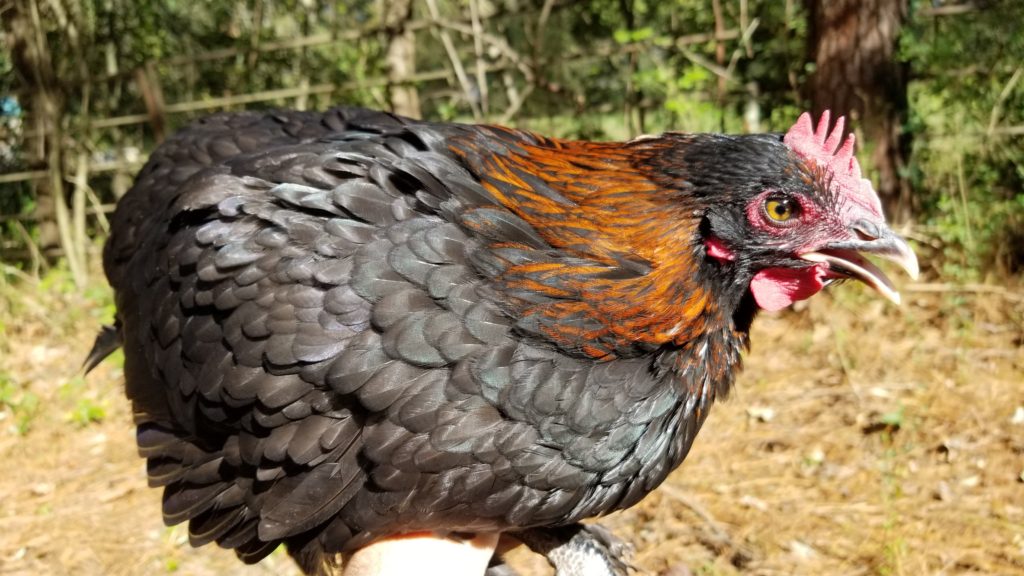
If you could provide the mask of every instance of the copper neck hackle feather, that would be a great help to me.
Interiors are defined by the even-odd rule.
[[[662,152],[672,144],[660,139],[644,139],[626,143],[598,143],[549,139],[531,135],[534,143],[517,142],[504,154],[488,154],[479,141],[468,139],[452,143],[452,150],[464,157],[476,151],[477,172],[485,188],[504,206],[534,227],[544,240],[568,256],[543,262],[511,263],[496,280],[510,295],[520,291],[546,296],[542,302],[526,301],[515,303],[519,317],[535,318],[542,334],[554,342],[594,358],[609,358],[670,345],[683,345],[722,321],[716,300],[698,279],[700,245],[696,242],[699,219],[691,206],[656,183],[643,168],[645,158]],[[491,128],[487,136],[501,135],[505,129]]]

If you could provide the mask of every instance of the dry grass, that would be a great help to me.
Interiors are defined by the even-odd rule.
[[[900,309],[877,302],[860,287],[844,287],[817,298],[801,311],[761,317],[754,327],[754,348],[733,398],[717,406],[685,464],[639,506],[603,521],[636,546],[635,564],[651,574],[1024,574],[1024,424],[1013,416],[1024,404],[1024,309],[994,295],[918,295]],[[288,559],[279,552],[257,567],[246,567],[217,547],[190,550],[184,530],[161,525],[158,492],[145,487],[143,462],[136,456],[129,410],[121,394],[118,360],[108,361],[84,381],[74,377],[99,322],[110,314],[109,296],[101,290],[77,296],[58,278],[50,283],[0,287],[0,530],[0,575],[295,574]]]

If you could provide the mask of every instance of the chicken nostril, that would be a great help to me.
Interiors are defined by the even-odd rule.
[[[881,232],[877,225],[867,220],[857,220],[851,227],[857,234],[860,240],[867,241],[875,240],[881,237]]]

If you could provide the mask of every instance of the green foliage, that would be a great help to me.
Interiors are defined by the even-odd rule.
[[[88,343],[97,333],[100,325],[113,321],[113,304],[111,290],[105,281],[94,277],[93,282],[81,292],[76,288],[66,267],[59,263],[37,280],[21,278],[13,281],[0,275],[0,434],[25,435],[35,430],[68,423],[77,427],[85,427],[106,420],[111,403],[110,393],[121,399],[121,389],[97,389],[81,375],[67,378],[67,374],[48,372],[46,366],[36,366],[40,361],[49,364],[69,350],[73,339]],[[103,362],[106,369],[124,369],[124,354],[118,349]],[[76,370],[83,358],[71,358],[72,370]]]
[[[806,106],[799,94],[813,68],[807,61],[808,20],[802,2],[748,0],[745,20],[740,15],[741,2],[721,1],[724,28],[750,37],[723,41],[724,61],[714,40],[692,40],[717,28],[711,0],[600,0],[562,3],[547,14],[546,25],[540,26],[541,2],[497,0],[481,3],[484,32],[503,43],[518,60],[512,63],[497,43],[486,42],[480,55],[465,29],[446,29],[474,86],[476,60],[496,68],[485,75],[490,121],[499,120],[569,138],[619,139],[666,130],[737,132],[749,129],[747,111],[759,110],[761,130],[784,130]],[[146,76],[166,104],[180,107],[167,116],[168,132],[214,110],[184,104],[330,84],[334,91],[221,106],[228,109],[288,106],[323,108],[339,103],[385,108],[390,104],[387,55],[393,32],[377,0],[265,0],[260,2],[81,0],[61,16],[51,3],[39,3],[45,36],[66,108],[62,118],[69,150],[86,150],[95,161],[107,161],[150,150],[157,143],[148,125],[90,129],[90,120],[148,114],[138,79]],[[1000,130],[1024,125],[1024,34],[1024,14],[1017,0],[991,0],[964,14],[943,17],[919,15],[932,3],[914,0],[899,54],[912,73],[908,135],[914,138],[913,160],[906,173],[918,195],[918,218],[946,247],[941,272],[954,279],[972,279],[993,265],[1010,273],[1024,269],[1024,148],[1019,135]],[[440,74],[415,82],[424,117],[448,121],[472,120],[470,98],[458,81],[438,29],[421,26],[431,18],[424,3],[414,2],[412,21],[417,22],[415,68]],[[32,214],[37,207],[31,184],[0,184],[0,214]],[[22,163],[22,133],[0,123],[0,172],[28,169]],[[25,89],[10,51],[0,49],[0,99]],[[437,0],[442,20],[465,26],[470,22],[467,4],[460,0]],[[26,233],[15,222],[0,223],[0,240],[5,250],[26,248]],[[116,201],[112,175],[91,174],[90,185],[105,205]],[[513,104],[513,93],[530,92],[513,118],[501,118]],[[344,41],[299,43],[298,38],[333,38]],[[531,87],[520,67],[528,68],[537,80]],[[28,239],[38,239],[37,230],[28,225]],[[1,151],[10,140],[6,162]]]
[[[87,398],[82,398],[75,406],[69,415],[69,420],[81,427],[94,423],[100,423],[106,416],[106,409],[101,405]]]
[[[1017,0],[997,0],[985,3],[983,8],[953,17],[916,18],[902,38],[901,56],[910,63],[915,78],[910,87],[911,117],[908,126],[916,141],[908,175],[920,193],[920,214],[945,247],[941,272],[947,277],[960,280],[977,279],[993,269],[1002,273],[1020,273],[1024,268],[1024,134],[1013,134],[1005,128],[1024,126],[1024,37],[1019,33],[1024,23],[1024,14]]]
[[[17,435],[25,435],[29,430],[39,408],[39,397],[28,390],[4,372],[0,372],[0,422],[10,421],[8,430]]]
[[[892,430],[897,430],[902,427],[904,420],[904,407],[900,406],[899,408],[883,414],[878,417],[878,422]]]
[[[73,279],[66,266],[59,265],[52,268],[44,275],[40,279],[38,285],[38,289],[43,292],[49,292],[58,295],[67,295],[76,293],[77,289]]]
[[[616,42],[622,44],[626,44],[645,41],[651,39],[654,35],[654,30],[650,27],[644,27],[636,30],[622,29],[618,29],[614,31],[613,36]]]
[[[104,420],[106,416],[106,409],[103,403],[94,397],[94,393],[89,388],[84,378],[78,376],[64,383],[59,390],[59,396],[64,403],[70,405],[67,415],[67,420],[80,427],[84,427],[90,424],[98,423]]]

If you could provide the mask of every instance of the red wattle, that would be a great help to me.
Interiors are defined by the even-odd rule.
[[[825,285],[827,266],[817,265],[801,269],[779,268],[769,268],[756,273],[750,284],[750,289],[759,307],[765,310],[772,311],[780,310],[799,300],[807,299],[821,290]]]

